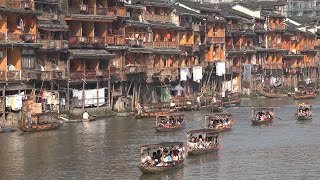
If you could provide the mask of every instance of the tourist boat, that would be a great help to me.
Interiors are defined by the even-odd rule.
[[[282,98],[287,96],[280,90],[278,89],[269,89],[265,87],[261,89],[260,92],[261,95],[268,98]]]
[[[183,167],[184,157],[184,153],[183,142],[163,142],[158,144],[154,144],[144,145],[140,147],[141,162],[138,166],[140,170],[142,173],[151,174],[158,173],[174,169],[181,168]],[[168,159],[169,152],[173,152],[172,155],[173,153],[172,161],[167,161]],[[157,152],[161,152],[158,155]],[[161,159],[161,162],[158,160]],[[155,158],[154,156],[155,153]],[[152,157],[150,156],[153,155]]]
[[[300,89],[296,92],[295,93],[293,97],[295,100],[306,99],[313,99],[315,98],[317,94],[315,89],[303,88],[298,88]]]
[[[267,124],[272,122],[274,117],[274,113],[272,108],[256,108],[252,110],[252,124],[254,125]]]
[[[187,147],[187,151],[188,155],[197,155],[212,152],[217,151],[219,147],[218,136],[219,131],[217,131],[213,129],[201,129],[197,130],[189,131],[187,134],[189,139],[188,142]]]
[[[41,113],[33,115],[32,117],[32,121],[37,123],[31,123],[30,127],[28,127],[28,122],[26,121],[19,126],[19,129],[25,132],[33,132],[42,131],[59,129],[64,123],[59,120],[60,118],[60,114],[55,112],[44,112],[46,113]]]
[[[229,107],[235,105],[240,105],[242,101],[240,93],[227,93],[225,98],[222,98],[223,102],[223,106],[225,107]]]
[[[137,113],[133,114],[133,119],[135,118],[139,119],[146,118],[152,118],[156,117],[164,112],[173,112],[177,110],[173,108],[171,108],[169,103],[152,103],[148,105],[148,106],[149,107],[145,106],[142,108],[142,112],[139,114]]]
[[[3,127],[1,128],[0,129],[0,133],[4,133],[13,132],[17,130],[14,128],[7,127]]]
[[[297,114],[295,114],[298,120],[311,120],[313,115],[312,110],[312,108],[310,104],[308,103],[300,103],[298,106],[297,110]]]
[[[211,111],[214,112],[222,112],[223,110],[223,104],[221,100],[216,100],[216,102],[212,102],[211,105]]]
[[[163,113],[156,116],[156,123],[155,130],[159,132],[162,132],[175,130],[184,129],[185,127],[186,121],[185,123],[184,114],[182,113]]]
[[[220,132],[224,131],[229,130],[231,129],[234,122],[234,119],[233,119],[231,114],[212,114],[210,115],[205,115],[204,120],[205,118],[205,128],[208,128],[213,129]]]

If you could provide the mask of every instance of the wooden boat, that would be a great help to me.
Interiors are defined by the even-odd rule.
[[[133,114],[133,119],[135,118],[139,119],[146,118],[151,118],[156,117],[160,114],[164,112],[173,112],[177,110],[175,108],[170,108],[170,103],[152,103],[147,106],[143,107],[140,114],[137,113]]]
[[[267,108],[268,107],[264,108],[256,108],[252,110],[252,125],[268,124],[272,122],[274,117],[273,109],[271,108]]]
[[[138,166],[140,170],[142,173],[151,174],[158,173],[171,170],[174,169],[181,168],[183,167],[184,157],[183,142],[163,142],[158,144],[154,144],[144,145],[140,147],[141,151],[141,162]],[[165,160],[167,157],[170,151],[174,153],[171,154],[173,154],[172,161],[166,162]],[[158,156],[150,158],[151,151],[152,152],[154,153],[159,150],[161,154]],[[158,163],[160,158],[162,162]]]
[[[32,116],[32,120],[33,122],[36,121],[36,123],[31,123],[30,127],[28,127],[28,122],[26,122],[19,126],[19,129],[25,132],[33,132],[42,131],[59,129],[64,123],[62,122],[60,122],[59,118],[60,114],[55,112],[44,112],[46,113],[42,113],[36,114]]]
[[[316,89],[300,89],[299,91],[295,92],[294,96],[292,97],[296,100],[305,99],[313,99],[315,98],[317,94],[315,90]]]
[[[190,131],[187,133],[189,138],[189,140],[187,146],[187,151],[188,155],[196,155],[213,152],[218,150],[219,146],[218,139],[218,132],[220,132],[213,129],[201,129],[197,130]],[[196,139],[198,135],[198,137],[200,138]]]
[[[269,89],[264,87],[264,88],[261,89],[260,92],[261,95],[268,98],[282,98],[287,96],[280,90],[278,89]]]
[[[4,127],[0,128],[0,133],[7,133],[16,131],[16,129],[14,128],[7,127]]]
[[[240,105],[242,101],[240,93],[227,93],[225,98],[222,98],[223,102],[223,106],[225,107],[229,107],[235,105]]]
[[[175,130],[184,129],[185,127],[186,122],[184,118],[184,114],[182,113],[163,113],[156,116],[156,123],[155,130],[159,132],[162,132]]]
[[[220,132],[229,130],[231,129],[234,122],[234,119],[233,119],[231,114],[212,114],[208,115],[205,115],[204,120],[205,118],[205,128],[208,128],[213,129]]]
[[[216,100],[216,102],[212,102],[211,105],[211,111],[214,112],[222,112],[223,111],[222,107],[223,109],[223,104],[221,100]]]
[[[300,103],[298,106],[297,110],[297,114],[295,114],[298,120],[302,120],[300,121],[307,120],[311,120],[313,115],[312,110],[312,108],[310,104],[308,103]]]

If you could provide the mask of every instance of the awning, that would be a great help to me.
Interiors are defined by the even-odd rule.
[[[69,50],[71,59],[77,58],[80,59],[110,59],[115,57],[115,55],[110,53],[109,52],[105,50],[101,50],[85,49],[71,49]]]

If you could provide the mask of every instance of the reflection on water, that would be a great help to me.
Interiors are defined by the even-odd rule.
[[[236,120],[232,130],[219,135],[221,147],[218,152],[197,156],[190,156],[185,160],[184,168],[154,175],[142,175],[137,166],[139,162],[139,149],[140,145],[174,140],[183,142],[187,140],[186,132],[204,127],[203,115],[210,112],[204,111],[190,112],[186,113],[187,124],[186,129],[180,131],[164,133],[157,133],[153,128],[155,123],[153,119],[134,120],[130,118],[113,118],[84,123],[65,124],[60,130],[35,133],[23,133],[19,132],[7,134],[0,134],[0,157],[1,161],[0,166],[1,174],[0,179],[142,179],[158,179],[162,180],[177,179],[296,179],[304,178],[313,179],[320,179],[320,142],[318,138],[320,134],[320,104],[318,100],[310,100],[315,115],[312,121],[297,121],[295,115],[297,102],[287,98],[283,100],[258,99],[251,101],[245,100],[241,107],[233,107],[224,110],[232,114]],[[271,125],[251,126],[251,108],[260,105],[273,107],[277,117]]]

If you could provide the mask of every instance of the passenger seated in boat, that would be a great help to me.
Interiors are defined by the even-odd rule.
[[[153,161],[153,165],[157,165],[159,162],[157,155],[157,152],[153,152],[152,161]]]
[[[192,149],[196,147],[196,140],[194,136],[193,138],[192,136],[191,141],[188,142],[187,145],[189,148],[190,149]]]
[[[83,114],[83,120],[89,120],[89,114],[86,110]]]
[[[164,158],[163,161],[165,164],[169,164],[172,163],[172,158],[170,154],[167,154],[168,152],[169,151],[165,149],[164,152],[166,154]]]
[[[165,125],[165,128],[170,128],[171,126],[170,122],[168,120]]]
[[[156,155],[157,155],[158,163],[162,162],[161,161],[162,155],[160,150],[157,150]]]
[[[181,124],[183,122],[183,118],[180,116],[179,115],[178,122]]]
[[[202,136],[203,135],[199,135],[198,143],[197,146],[199,149],[203,149],[204,147],[204,142]]]
[[[179,151],[180,150],[174,149],[172,155],[172,160],[175,161],[179,161]]]
[[[152,158],[147,154],[142,153],[141,158],[141,163],[144,164],[153,164]]]

